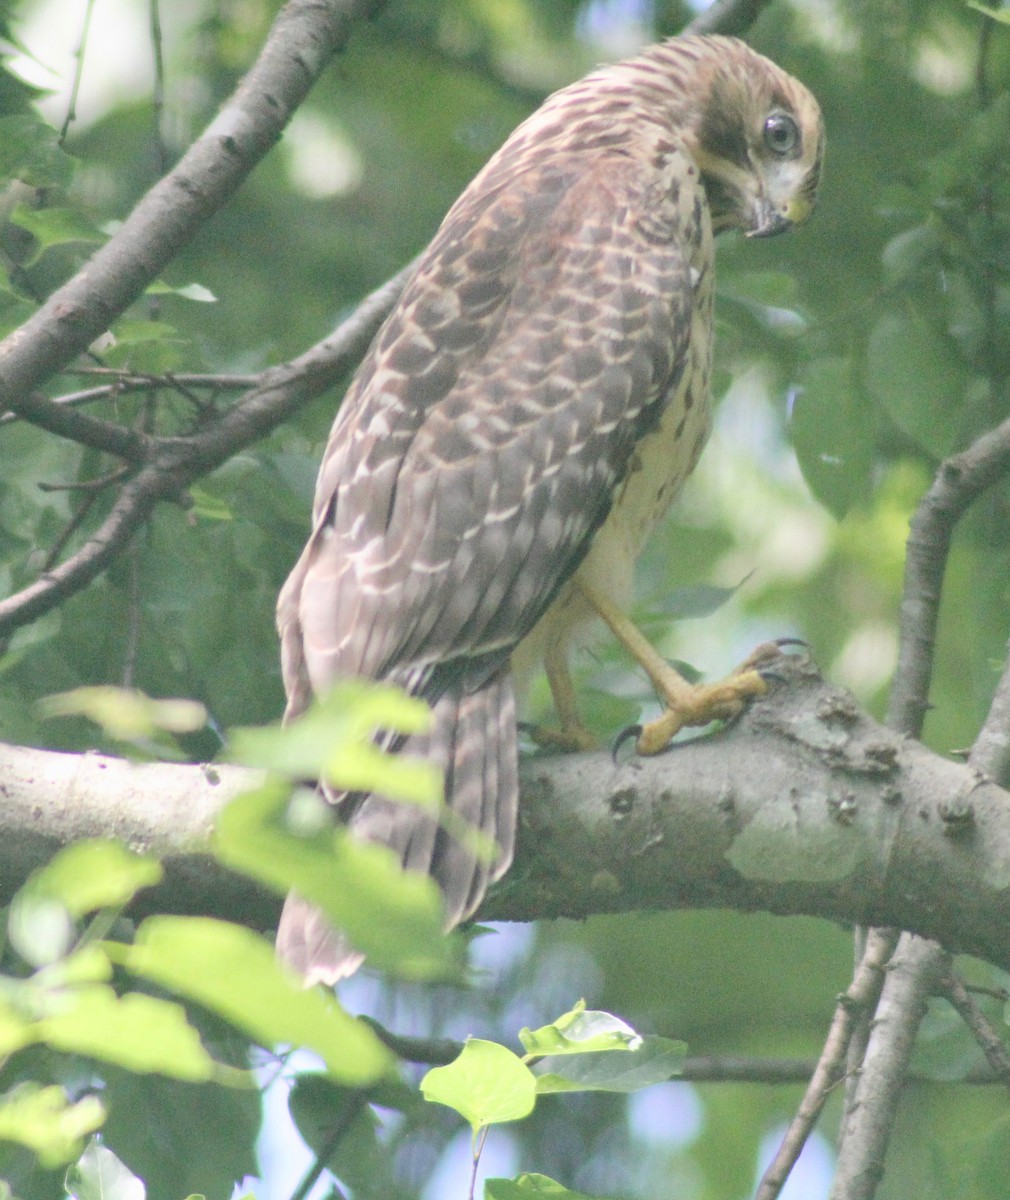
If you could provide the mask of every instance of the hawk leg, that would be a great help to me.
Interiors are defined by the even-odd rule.
[[[769,643],[758,647],[738,670],[719,683],[698,685],[690,683],[658,653],[626,615],[582,580],[578,580],[578,586],[590,604],[629,653],[645,670],[665,710],[657,719],[643,726],[635,743],[639,754],[651,755],[661,752],[679,730],[687,726],[702,726],[718,719],[727,719],[737,716],[749,700],[768,692],[768,685],[760,669],[780,653],[779,647]]]
[[[582,723],[578,710],[577,696],[568,665],[568,644],[564,638],[550,644],[544,656],[545,669],[559,723],[559,727],[537,727],[532,734],[534,742],[539,746],[572,752],[598,749],[598,742]]]

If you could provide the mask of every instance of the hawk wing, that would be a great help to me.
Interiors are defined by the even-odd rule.
[[[432,701],[458,673],[494,669],[531,627],[578,565],[606,514],[638,440],[654,423],[685,367],[693,288],[676,229],[662,242],[650,221],[648,236],[635,221],[647,198],[626,158],[611,161],[597,159],[590,174],[579,162],[549,163],[463,198],[450,213],[348,392],[329,440],[316,491],[313,533],[279,603],[279,623],[286,652],[285,680],[295,710],[337,678],[351,675],[398,682]]]
[[[681,228],[658,219],[650,191],[656,177],[645,164],[616,149],[606,153],[534,156],[523,170],[506,154],[495,159],[451,210],[348,391],[330,436],[318,482],[311,539],[280,596],[278,615],[289,716],[338,678],[358,676],[398,683],[435,705],[434,733],[400,749],[429,756],[446,772],[446,801],[456,814],[494,838],[500,850],[494,866],[482,862],[415,809],[375,797],[357,798],[349,821],[359,835],[394,847],[408,867],[430,872],[442,886],[450,925],[470,914],[511,858],[518,799],[517,740],[508,656],[583,560],[626,472],[636,443],[654,424],[685,371],[691,327],[692,288]],[[280,952],[317,979],[334,980],[361,961],[294,901],[279,934]]]

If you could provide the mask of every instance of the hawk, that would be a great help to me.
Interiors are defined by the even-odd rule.
[[[392,847],[407,869],[429,873],[441,886],[449,928],[470,915],[512,858],[519,800],[514,672],[545,663],[566,745],[585,742],[566,661],[573,630],[600,616],[647,672],[666,711],[639,735],[639,750],[654,753],[682,726],[733,714],[767,685],[753,668],[708,687],[691,687],[657,654],[627,619],[635,559],[701,454],[711,424],[714,234],[733,228],[761,237],[782,232],[807,218],[815,203],[825,139],[818,104],[803,85],[735,38],[687,36],[666,41],[625,62],[603,67],[553,95],[513,133],[451,208],[350,385],[332,429],[319,472],[310,539],[279,596],[278,615],[288,719],[340,678],[361,677],[400,685],[434,709],[430,732],[402,740],[398,752],[428,757],[444,772],[445,801],[455,816],[494,840],[498,855],[491,863],[418,809],[374,795],[331,796],[356,836]],[[356,968],[362,958],[305,900],[291,895],[278,928],[278,953],[310,981],[333,982]]]

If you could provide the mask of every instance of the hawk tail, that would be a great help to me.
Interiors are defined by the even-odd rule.
[[[465,675],[440,696],[433,706],[433,728],[429,734],[408,738],[397,753],[431,760],[445,773],[445,805],[452,817],[440,823],[416,806],[370,794],[358,803],[348,825],[357,837],[392,848],[406,869],[429,874],[439,884],[445,905],[446,929],[454,927],[476,911],[489,885],[505,872],[512,861],[518,810],[518,747],[514,691],[510,670],[504,665],[494,675],[470,682]],[[304,977],[307,987],[318,982],[331,985],[354,972],[365,957],[313,906],[293,891],[286,901],[276,939],[279,956]],[[475,840],[464,837],[467,827],[481,836]]]

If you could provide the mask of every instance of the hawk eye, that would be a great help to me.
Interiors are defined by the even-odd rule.
[[[774,113],[766,119],[763,128],[763,136],[765,144],[770,151],[779,156],[784,156],[792,152],[800,142],[800,135],[798,127],[794,119],[785,113]]]

